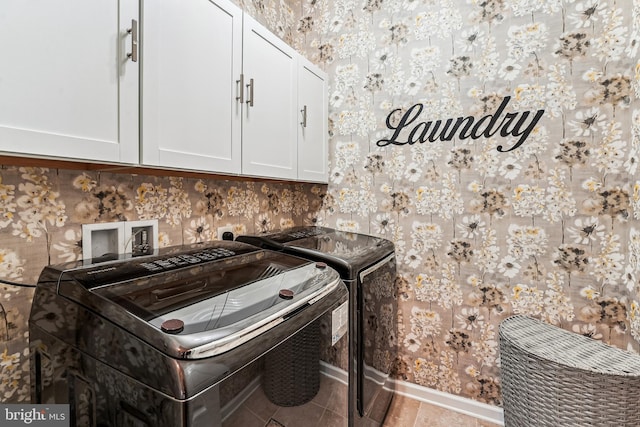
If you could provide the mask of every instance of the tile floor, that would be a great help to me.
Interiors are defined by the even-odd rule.
[[[260,387],[223,423],[223,427],[343,427],[347,425],[346,419],[347,407],[347,386],[322,374],[319,392],[311,402],[297,407],[280,407],[270,402]],[[497,425],[400,395],[395,395],[383,427],[499,427]]]

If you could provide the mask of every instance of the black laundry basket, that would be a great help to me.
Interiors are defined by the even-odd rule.
[[[271,402],[279,406],[287,407],[301,405],[313,399],[318,392],[320,384],[319,356],[320,340],[320,323],[317,319],[265,355],[264,362],[263,387],[265,394]]]

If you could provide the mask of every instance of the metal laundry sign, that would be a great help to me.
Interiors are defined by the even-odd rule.
[[[470,139],[489,138],[497,134],[503,137],[512,136],[518,138],[515,144],[511,147],[496,146],[498,152],[509,152],[521,146],[533,130],[544,113],[543,109],[537,110],[533,116],[531,111],[503,113],[512,97],[506,96],[495,112],[477,119],[472,116],[450,118],[445,120],[425,121],[417,122],[424,108],[423,104],[417,103],[404,112],[397,125],[391,124],[393,117],[402,109],[396,109],[390,112],[386,120],[386,127],[394,131],[392,136],[388,139],[381,139],[376,142],[378,146],[383,147],[389,145],[401,145],[441,141],[450,141],[457,135],[460,140]],[[406,140],[401,136],[406,134]]]

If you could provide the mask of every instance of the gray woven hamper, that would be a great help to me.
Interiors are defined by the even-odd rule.
[[[321,337],[319,320],[315,320],[282,343],[265,355],[264,360],[264,369],[262,385],[265,394],[272,403],[284,407],[297,406],[311,401],[316,395],[319,390],[320,382],[320,345]]]
[[[504,320],[500,325],[499,332],[502,391],[505,427],[561,427],[584,426],[640,427],[640,356],[609,346],[601,342],[565,330],[525,316],[517,315]]]

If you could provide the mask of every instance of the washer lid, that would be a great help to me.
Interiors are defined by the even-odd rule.
[[[197,252],[185,251],[152,257],[144,257],[60,272],[59,293],[97,313],[141,339],[176,357],[187,358],[209,357],[230,350],[286,320],[290,316],[329,294],[341,285],[339,275],[334,270],[317,267],[315,262],[277,252],[261,250],[241,243],[231,242],[201,248]],[[286,289],[294,294],[288,299],[280,298],[280,291]],[[222,253],[220,257],[207,260],[201,260],[214,253]]]

